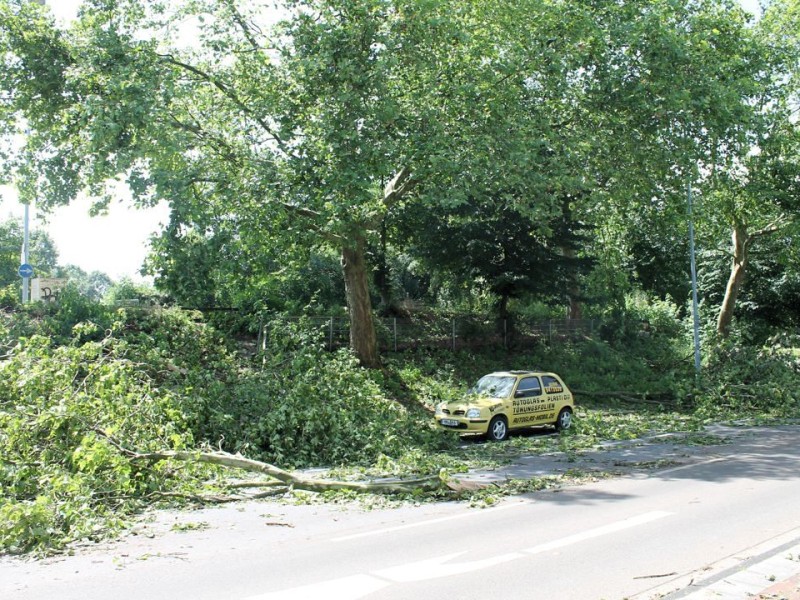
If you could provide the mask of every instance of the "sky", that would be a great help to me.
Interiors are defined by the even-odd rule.
[[[45,217],[32,206],[30,229],[43,229],[50,235],[59,253],[59,265],[75,264],[88,272],[101,271],[117,280],[126,277],[141,280],[139,272],[148,251],[148,241],[151,235],[160,231],[168,220],[168,207],[164,204],[152,209],[134,209],[124,199],[111,205],[106,216],[89,217],[90,199],[80,197],[68,206],[56,209]],[[22,219],[24,208],[18,201],[16,191],[10,186],[0,186],[0,221],[9,218]],[[74,17],[81,0],[46,0],[57,18],[67,22]],[[743,7],[754,14],[759,14],[758,0],[740,0]]]

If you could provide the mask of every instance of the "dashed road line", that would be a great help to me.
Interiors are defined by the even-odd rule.
[[[458,552],[377,570],[363,574],[358,574],[250,597],[245,600],[303,600],[309,598],[324,598],[328,600],[357,600],[394,584],[413,582],[426,581],[483,570],[505,563],[562,548],[643,525],[675,514],[664,511],[653,511],[592,529],[525,549],[476,560],[456,562],[459,557],[465,555],[468,551]],[[451,517],[434,521],[451,520]],[[387,532],[396,528],[381,530]]]

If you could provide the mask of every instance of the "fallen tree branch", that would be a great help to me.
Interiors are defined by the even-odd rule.
[[[267,482],[261,485],[278,485],[281,481],[286,487],[316,492],[348,490],[367,493],[402,494],[420,491],[458,490],[460,485],[457,481],[452,484],[438,475],[415,479],[403,480],[369,481],[355,482],[313,479],[294,474],[267,463],[224,452],[182,451],[166,451],[139,453],[126,448],[111,438],[102,430],[95,428],[94,431],[103,437],[119,451],[133,461],[142,461],[157,462],[171,460],[212,464],[230,468],[234,468],[269,476],[278,481],[273,483]],[[270,491],[263,494],[268,495],[276,492]]]
[[[278,481],[245,481],[241,482],[226,483],[226,487],[232,489],[246,489],[251,488],[274,487],[285,487],[285,483]]]
[[[294,474],[270,464],[227,453],[220,452],[163,451],[151,453],[136,453],[130,457],[134,460],[160,461],[167,460],[207,463],[259,473],[267,475],[296,489],[318,492],[343,490],[380,493],[410,493],[416,490],[435,491],[447,486],[439,476],[408,480],[353,482],[311,479]]]

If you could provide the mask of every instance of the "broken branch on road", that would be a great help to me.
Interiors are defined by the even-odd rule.
[[[271,464],[220,451],[177,451],[167,450],[155,452],[140,453],[126,448],[99,429],[94,430],[130,460],[155,462],[168,461],[178,461],[211,464],[228,468],[238,469],[271,477],[274,481],[260,482],[238,482],[230,486],[235,488],[254,487],[277,487],[269,492],[264,492],[258,496],[274,495],[283,491],[294,489],[316,492],[337,491],[352,491],[364,493],[389,494],[405,494],[421,491],[429,492],[442,491],[461,491],[464,487],[457,481],[450,481],[441,474],[416,479],[371,481],[346,481],[315,479],[292,473]],[[232,495],[231,500],[242,499]],[[222,501],[216,496],[215,502]]]

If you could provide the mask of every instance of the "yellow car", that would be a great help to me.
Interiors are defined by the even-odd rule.
[[[519,371],[493,372],[482,377],[463,400],[439,403],[436,407],[435,419],[438,426],[464,433],[484,434],[492,441],[500,441],[506,439],[510,430],[539,425],[554,425],[558,431],[568,429],[572,423],[574,407],[574,399],[572,394],[559,376],[549,372]]]

